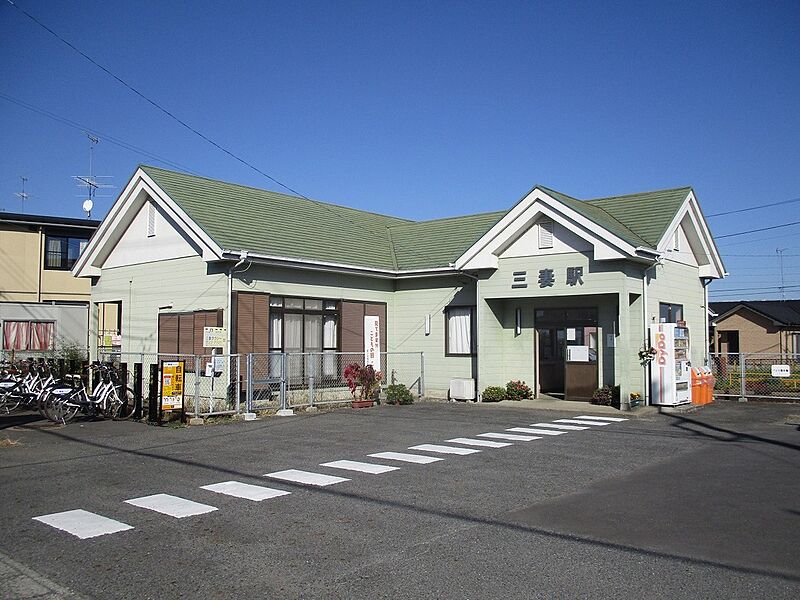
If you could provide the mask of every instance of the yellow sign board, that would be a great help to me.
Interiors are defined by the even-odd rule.
[[[180,410],[183,405],[184,381],[184,361],[164,361],[162,364],[162,410]]]

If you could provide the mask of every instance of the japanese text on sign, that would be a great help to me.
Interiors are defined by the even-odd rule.
[[[184,374],[184,361],[166,361],[162,363],[162,410],[172,410],[181,409],[183,404]]]

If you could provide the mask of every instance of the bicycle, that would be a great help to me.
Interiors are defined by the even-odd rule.
[[[102,416],[116,420],[127,420],[133,416],[135,409],[134,392],[120,381],[116,370],[112,365],[96,363],[87,367],[90,378],[96,371],[100,374],[99,382],[90,395],[87,390],[83,380],[79,375],[67,376],[64,381],[50,388],[44,402],[45,416],[52,421],[65,424],[73,419],[79,411],[90,417]]]

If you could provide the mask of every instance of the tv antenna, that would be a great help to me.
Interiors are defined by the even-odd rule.
[[[100,141],[100,139],[88,132],[84,132],[90,142],[89,149],[89,176],[72,176],[76,181],[78,187],[83,187],[87,188],[87,197],[84,201],[82,207],[88,218],[91,218],[91,212],[94,205],[94,201],[97,196],[97,190],[103,188],[111,188],[113,185],[98,181],[98,179],[106,179],[112,176],[93,176],[93,156],[94,148]]]
[[[21,183],[22,183],[21,187],[21,191],[13,194],[19,198],[20,198],[21,204],[21,214],[25,212],[24,205],[25,207],[25,201],[32,197],[30,194],[25,192],[25,184],[28,180],[28,177],[20,176]]]
[[[779,286],[782,301],[785,301],[785,284],[784,280],[783,257],[783,253],[787,248],[781,249],[776,248],[776,253],[778,254],[779,258],[780,271],[781,283],[780,288]]]

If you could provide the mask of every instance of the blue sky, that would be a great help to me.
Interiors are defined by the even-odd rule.
[[[796,2],[744,3],[388,2],[130,2],[81,0],[66,2],[13,1],[153,100],[234,153],[308,197],[419,220],[509,208],[537,182],[580,199],[687,185],[693,186],[706,215],[800,198],[800,5]],[[182,169],[207,176],[284,192],[281,188],[197,137],[80,56],[3,0],[0,6],[0,210],[20,212],[20,175],[28,176],[26,212],[81,217],[82,197],[71,176],[88,174],[88,142],[81,127],[97,132],[101,140],[94,153],[94,175],[108,175],[115,188],[97,201],[93,217],[102,217],[139,162]],[[785,286],[797,285],[800,278],[800,225],[718,240],[730,277],[712,286],[712,299],[775,298],[780,279],[776,249],[784,249]],[[800,220],[800,203],[708,219],[716,236]],[[53,118],[20,106],[20,102],[59,117]],[[786,297],[800,297],[798,287],[786,290]]]

